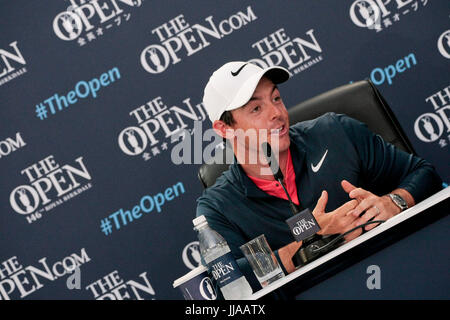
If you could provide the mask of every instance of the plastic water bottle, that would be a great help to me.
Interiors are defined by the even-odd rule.
[[[210,271],[217,283],[223,295],[226,300],[239,300],[249,297],[253,292],[251,287],[245,277],[241,272],[237,264],[225,239],[217,232],[210,228],[204,216],[199,216],[193,220],[194,226],[197,231],[200,244],[200,252]]]

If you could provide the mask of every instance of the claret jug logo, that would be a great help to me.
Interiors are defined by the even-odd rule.
[[[183,262],[186,266],[187,267],[192,270],[199,266],[201,263],[201,256],[200,252],[199,243],[198,241],[194,241],[192,242],[191,242],[185,246],[182,252],[182,258]]]
[[[445,32],[441,34],[438,40],[437,46],[439,51],[442,56],[448,59],[450,59],[450,30],[446,30]]]
[[[422,142],[429,143],[437,143],[441,148],[448,147],[450,140],[450,86],[448,86],[434,93],[425,99],[425,102],[432,107],[431,112],[424,113],[417,118],[414,124],[414,130],[416,135]]]
[[[195,123],[202,123],[206,118],[206,114],[202,103],[194,104],[191,102],[191,98],[184,99],[180,105],[180,107],[175,105],[170,107],[163,101],[162,97],[158,96],[137,108],[134,108],[129,114],[134,120],[136,124],[125,128],[118,134],[118,143],[121,150],[127,155],[132,156],[140,156],[147,161],[170,149],[172,144],[186,138],[188,134],[194,134],[194,127]]]
[[[24,215],[29,223],[33,223],[42,217],[42,213],[47,212],[77,196],[92,187],[91,180],[92,178],[86,167],[82,155],[75,160],[75,165],[66,164],[61,166],[55,160],[53,154],[22,170],[20,173],[28,178],[29,184],[20,185],[13,190],[10,194],[10,204],[13,210],[19,214]]]
[[[80,46],[84,46],[87,42],[91,42],[102,36],[106,32],[117,27],[126,22],[131,18],[130,7],[140,7],[143,0],[71,0],[67,2],[68,6],[66,10],[57,14],[53,21],[53,30],[58,38],[65,41],[71,41],[76,40]]]
[[[350,16],[352,21],[359,27],[365,27],[369,29],[374,29],[378,30],[381,26],[380,22],[381,18],[381,14],[379,8],[374,1],[370,0],[356,0],[350,8]]]
[[[383,0],[356,0],[351,4],[349,11],[350,17],[353,23],[358,27],[365,28],[379,32],[404,19],[405,16],[419,10],[420,6],[426,6],[429,1],[427,0]]]
[[[190,25],[186,20],[183,13],[165,23],[153,29],[151,33],[157,36],[160,44],[152,44],[143,49],[140,56],[140,62],[145,71],[154,74],[158,74],[164,72],[169,66],[180,62],[184,56],[190,56],[202,50],[210,45],[211,38],[219,40],[242,28],[257,19],[257,18],[250,5],[243,11],[239,11],[220,21],[216,22],[215,18],[211,15],[205,18],[205,23]]]

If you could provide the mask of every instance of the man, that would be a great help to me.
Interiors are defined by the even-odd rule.
[[[284,177],[284,183],[292,201],[301,209],[310,208],[321,229],[319,234],[341,234],[372,219],[385,221],[440,189],[441,182],[433,167],[423,160],[399,150],[368,130],[365,125],[344,115],[329,113],[314,120],[298,123],[290,128],[288,115],[277,85],[290,79],[288,71],[280,67],[263,69],[253,64],[244,62],[229,62],[213,73],[204,91],[204,105],[216,133],[229,141],[233,149],[236,162],[198,199],[197,216],[204,214],[211,227],[225,238],[247,279],[253,276],[239,248],[243,244],[264,233],[285,271],[289,273],[295,270],[291,257],[302,244],[294,241],[285,220],[292,216],[285,192],[272,175],[267,174],[268,164],[260,155],[260,144],[265,141],[277,146],[278,162]],[[346,236],[347,242],[358,236],[364,231],[360,228]],[[247,136],[242,137],[243,132],[256,132],[256,142]],[[259,289],[254,281],[250,279],[254,291]],[[377,225],[373,224],[364,229],[369,230]]]

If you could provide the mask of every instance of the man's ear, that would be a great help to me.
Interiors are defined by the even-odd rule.
[[[215,120],[213,124],[213,128],[216,133],[223,138],[228,139],[230,139],[234,137],[234,130],[223,121],[221,120]]]

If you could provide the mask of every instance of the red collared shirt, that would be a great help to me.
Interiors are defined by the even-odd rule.
[[[286,173],[284,176],[285,180],[284,179],[285,186],[293,202],[297,205],[299,205],[297,190],[297,187],[295,181],[295,174],[291,154],[288,148],[288,156],[287,160]],[[274,181],[266,180],[250,176],[248,176],[256,185],[260,189],[270,195],[287,200],[288,198],[282,187],[278,181]]]

